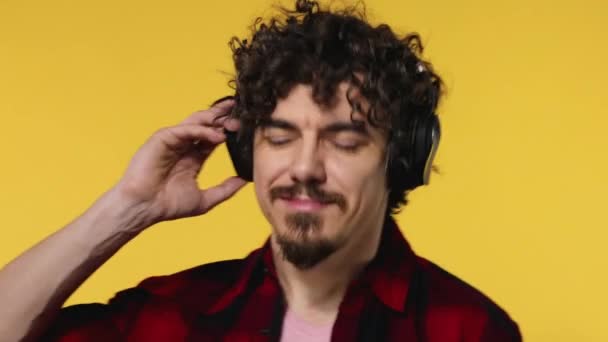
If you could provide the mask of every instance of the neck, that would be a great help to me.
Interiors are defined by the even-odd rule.
[[[310,269],[302,270],[297,268],[282,257],[279,247],[275,240],[271,238],[272,244],[273,256],[278,278],[284,293],[289,308],[301,316],[309,318],[310,322],[322,324],[333,321],[337,314],[339,306],[347,290],[350,283],[376,255],[380,241],[383,221],[381,221],[372,229],[361,229],[362,234],[358,234],[357,239],[353,235],[347,243],[329,257]]]

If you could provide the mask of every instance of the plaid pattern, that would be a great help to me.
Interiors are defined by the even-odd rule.
[[[230,260],[204,265],[167,276],[147,278],[136,287],[120,292],[106,304],[83,304],[64,308],[42,341],[72,342],[113,341],[136,342],[184,341],[268,342],[279,341],[285,305],[273,263],[271,247],[268,240],[265,245],[242,260]],[[357,279],[352,282],[341,305],[332,333],[332,341],[466,342],[516,342],[522,340],[518,327],[501,308],[480,292],[431,262],[414,254],[394,221],[388,220],[384,229],[378,254]]]

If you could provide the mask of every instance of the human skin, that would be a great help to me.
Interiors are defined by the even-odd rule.
[[[259,205],[272,228],[272,245],[279,277],[289,307],[299,315],[319,324],[330,323],[337,315],[339,304],[350,281],[376,254],[387,206],[386,167],[386,132],[368,124],[363,114],[356,112],[353,118],[365,122],[364,131],[353,129],[351,115],[352,109],[346,98],[349,83],[343,82],[337,90],[335,102],[331,107],[320,106],[312,100],[312,86],[297,84],[284,99],[279,99],[270,119],[278,123],[256,131],[254,143],[254,184]],[[309,269],[298,268],[284,258],[277,240],[278,235],[295,243],[308,244],[324,239],[333,243],[338,248],[334,253]],[[274,187],[287,187],[306,182],[314,183],[323,191],[339,194],[347,205],[341,207],[335,203],[324,204],[314,200],[304,191],[297,195],[273,201],[269,193]],[[295,213],[305,213],[319,217],[322,223],[320,228],[302,232],[289,227],[285,217]],[[364,102],[353,92],[354,98]]]
[[[335,319],[340,302],[350,281],[375,256],[387,203],[385,149],[386,137],[380,130],[367,126],[367,136],[347,130],[327,130],[333,123],[350,123],[351,108],[345,97],[347,85],[342,83],[337,94],[337,104],[331,108],[320,107],[311,100],[310,87],[298,84],[285,99],[279,100],[272,117],[290,123],[295,129],[289,131],[289,142],[279,146],[269,138],[286,138],[285,132],[278,130],[257,130],[254,144],[254,184],[260,206],[272,227],[272,245],[280,281],[290,308],[313,323],[327,323]],[[241,178],[230,178],[217,186],[204,190],[198,188],[197,179],[203,163],[216,146],[224,141],[223,129],[237,130],[240,124],[226,115],[234,104],[229,99],[208,110],[195,113],[178,125],[162,129],[153,134],[134,156],[121,180],[98,199],[89,209],[69,224],[19,256],[0,271],[0,335],[3,341],[34,341],[46,329],[68,297],[98,268],[124,245],[155,223],[203,214],[230,197],[246,183]],[[295,211],[314,211],[324,219],[321,229],[310,234],[309,239],[325,238],[337,242],[340,248],[322,262],[307,270],[300,270],[282,259],[275,238],[280,232],[293,239],[302,238],[291,234],[284,224],[285,214]],[[319,207],[301,195],[295,208],[281,200],[271,202],[267,192],[273,187],[313,180],[324,189],[344,196],[346,205],[342,208],[331,203]]]
[[[157,222],[204,214],[223,201],[229,198],[246,183],[242,179],[233,177],[216,186],[203,190],[198,188],[197,177],[204,162],[216,146],[225,140],[223,129],[238,130],[239,122],[226,118],[213,121],[215,117],[224,115],[235,104],[231,101],[224,101],[210,109],[194,113],[178,125],[161,129],[152,135],[135,154],[124,175],[117,184],[100,197],[89,209],[66,226],[29,249],[4,267],[0,272],[0,334],[0,341],[35,341],[57,314],[65,301],[89,276],[126,243]]]

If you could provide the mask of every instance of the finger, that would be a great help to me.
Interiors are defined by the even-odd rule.
[[[204,190],[203,191],[201,202],[201,208],[200,208],[202,212],[207,212],[218,204],[226,200],[231,197],[248,182],[238,177],[230,177],[220,184],[211,188]]]
[[[182,121],[182,124],[194,124],[217,127],[222,127],[223,123],[227,118],[231,110],[234,106],[234,100],[228,99],[223,101],[216,104],[208,109],[195,112],[186,119]]]
[[[183,151],[192,148],[193,145],[206,146],[214,146],[224,141],[226,136],[221,132],[209,127],[189,124],[191,125],[180,125],[161,129],[155,133],[154,137],[168,148],[175,151]]]
[[[232,118],[227,118],[229,119],[223,120],[223,127],[228,130],[231,131],[235,132],[239,130],[241,126],[240,120]]]

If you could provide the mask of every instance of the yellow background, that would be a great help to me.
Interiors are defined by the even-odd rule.
[[[373,22],[387,22],[400,32],[419,30],[428,46],[426,54],[445,78],[449,93],[440,110],[444,134],[437,161],[443,174],[433,176],[431,186],[417,190],[398,220],[416,250],[482,290],[504,307],[520,325],[527,341],[608,341],[608,269],[606,204],[608,164],[606,157],[606,81],[608,77],[608,2],[595,1],[369,0],[368,11]],[[268,0],[228,1],[78,1],[74,0],[36,1],[0,0],[0,205],[1,211],[0,266],[83,211],[119,178],[136,148],[157,128],[173,124],[227,92],[227,74],[232,72],[231,55],[226,43],[233,34],[243,35],[255,16],[268,14]],[[241,257],[261,243],[269,232],[249,187],[206,216],[160,224],[130,243],[87,281],[67,303],[102,301],[148,276],[169,273],[214,260]],[[223,146],[209,161],[201,179],[203,185],[214,184],[233,172]]]

